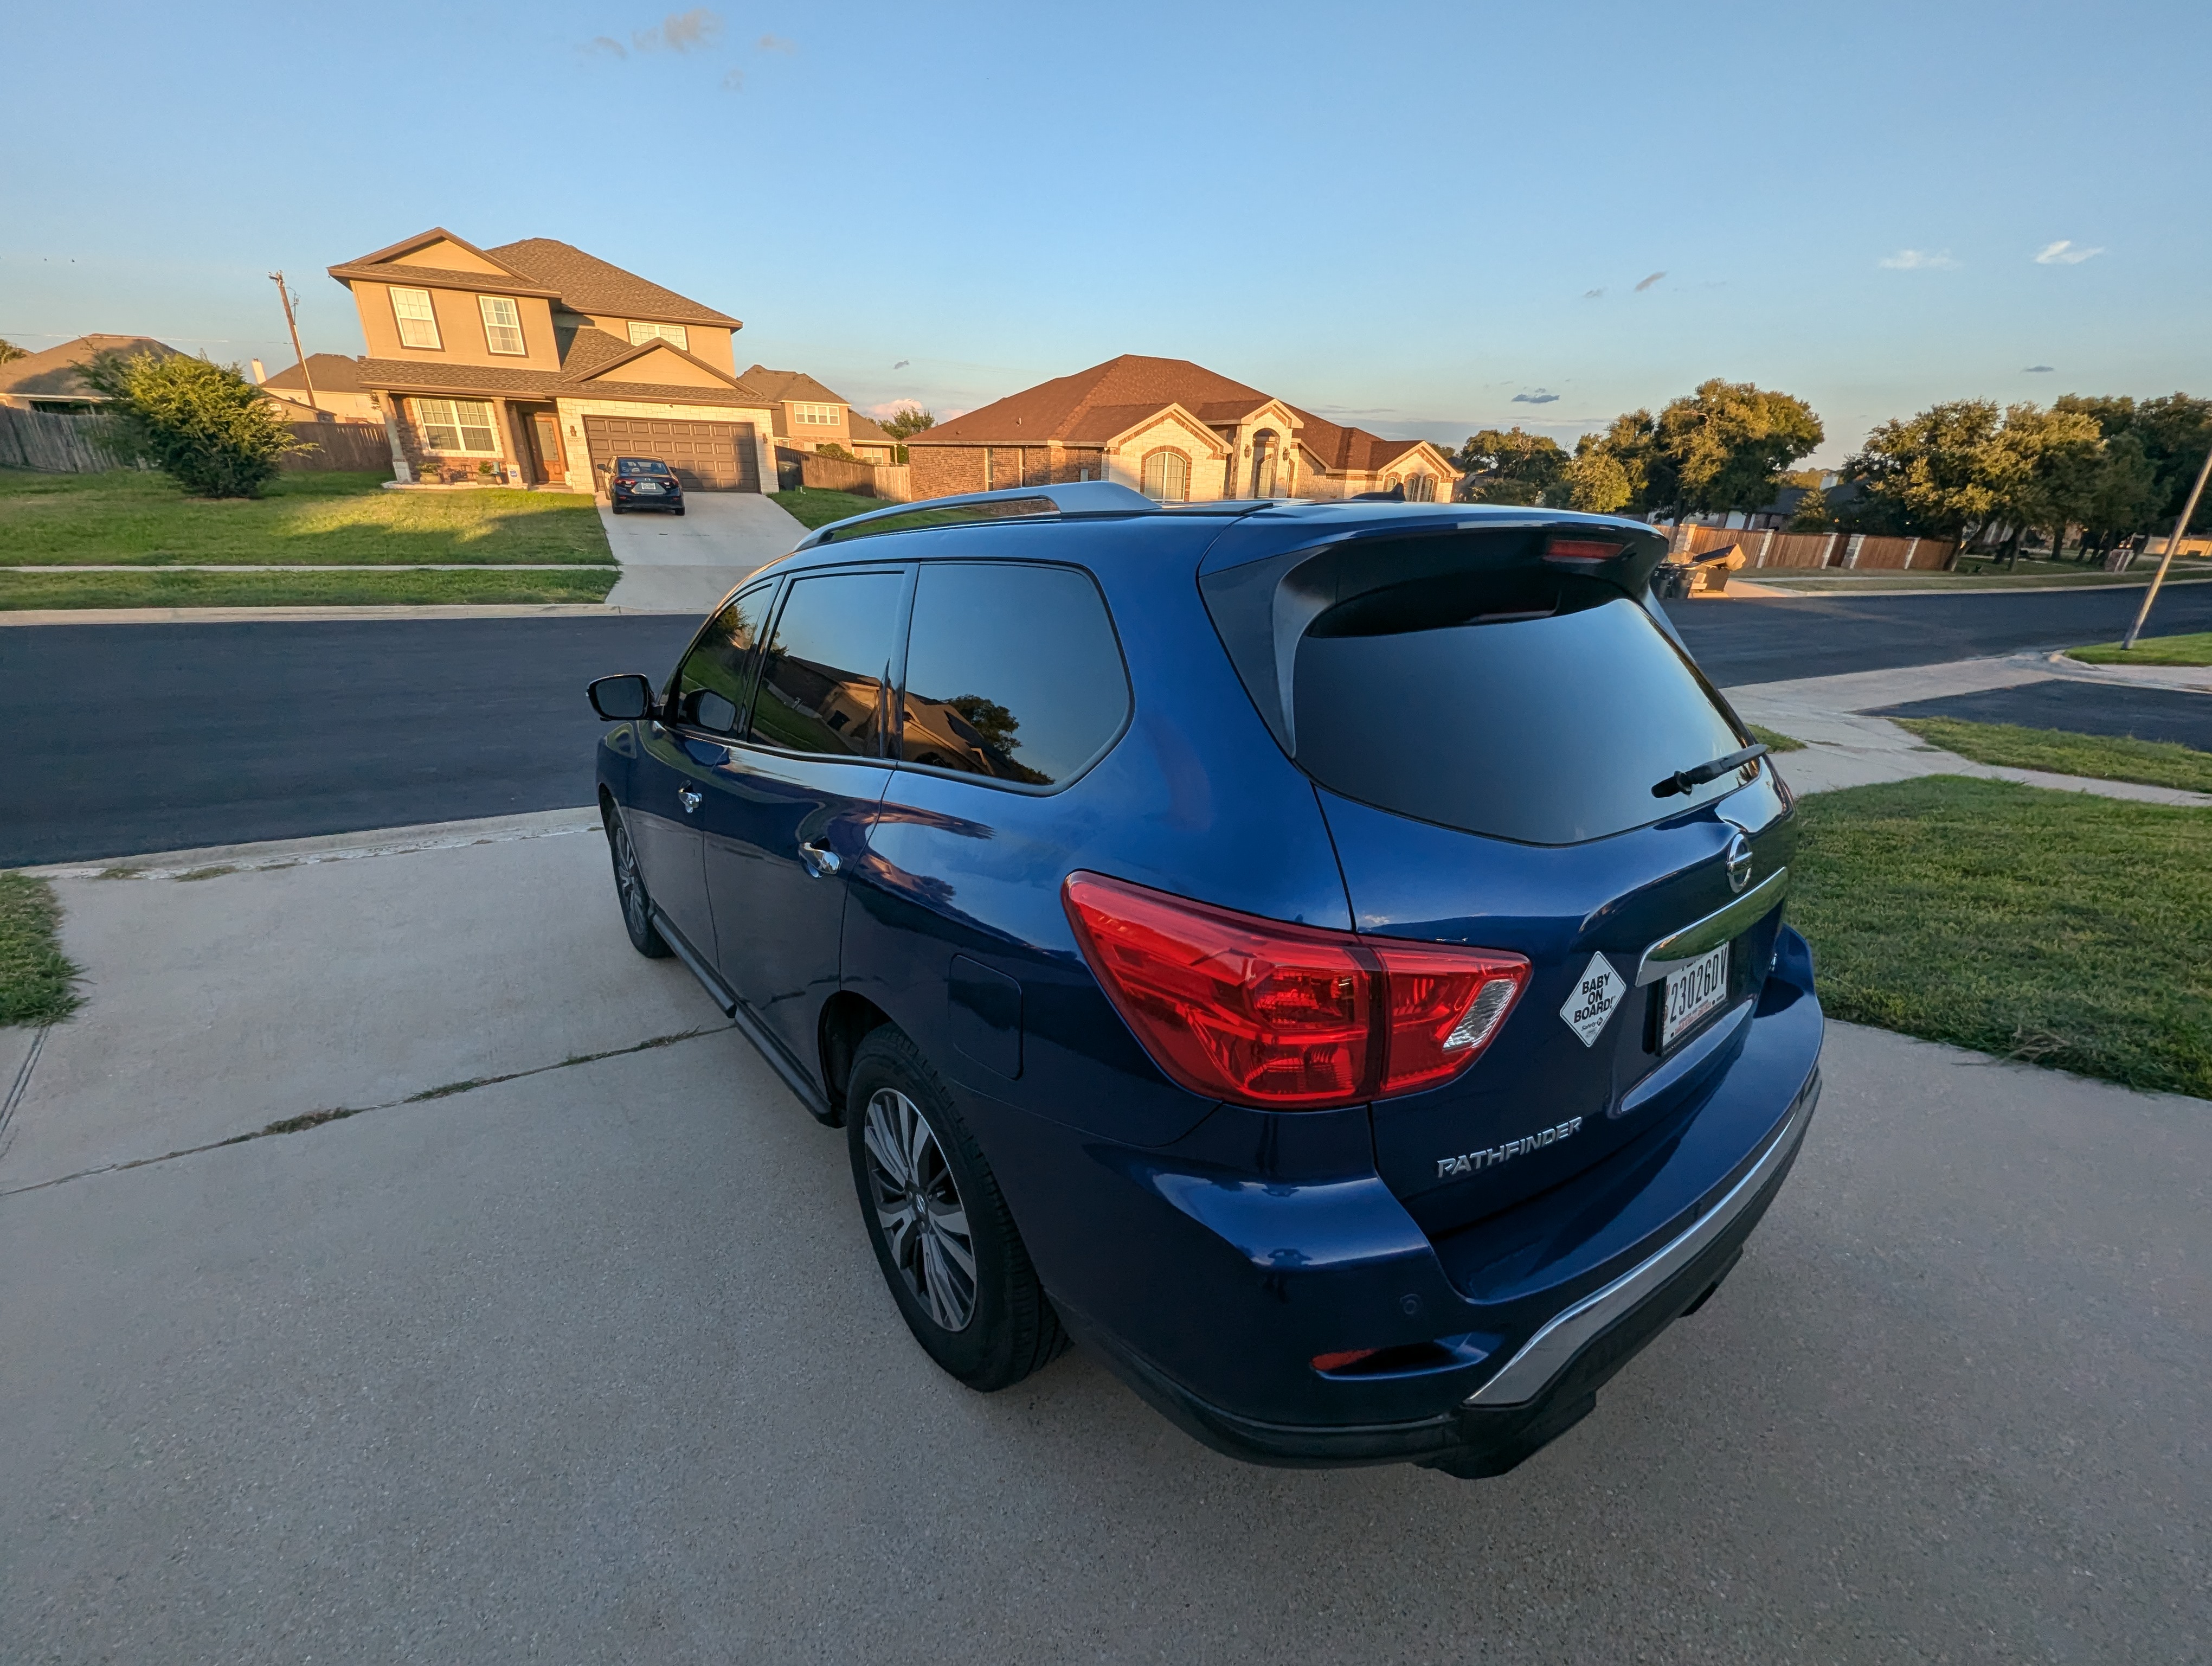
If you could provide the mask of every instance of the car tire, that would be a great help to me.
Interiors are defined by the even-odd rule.
[[[617,515],[623,512],[623,506],[617,504],[610,504],[610,513]]]
[[[679,505],[673,509],[672,513],[680,517],[684,515],[686,512],[684,508]]]
[[[988,1393],[1018,1383],[1066,1349],[1066,1336],[1035,1271],[989,1165],[936,1073],[902,1031],[884,1025],[867,1036],[854,1058],[845,1116],[851,1165],[866,1228],[890,1291],[915,1338],[942,1369],[969,1388]],[[925,1200],[928,1219],[917,1229],[916,1199]]]
[[[653,921],[651,903],[630,837],[617,810],[610,803],[603,807],[603,823],[609,844],[618,899],[627,933],[636,952],[648,958],[667,958],[672,952]]]

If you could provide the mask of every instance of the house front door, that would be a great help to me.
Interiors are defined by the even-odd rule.
[[[565,480],[567,471],[557,414],[540,411],[534,416],[532,427],[541,482],[558,482]]]

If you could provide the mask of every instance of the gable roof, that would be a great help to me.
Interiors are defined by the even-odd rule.
[[[848,426],[852,439],[890,445],[901,444],[875,421],[848,407]]]
[[[525,239],[486,251],[486,257],[548,286],[572,309],[588,313],[609,314],[646,320],[742,328],[740,320],[684,296],[565,243],[551,239]]]
[[[362,390],[361,368],[363,360],[336,354],[319,353],[307,356],[307,367],[318,392],[356,392]],[[304,392],[306,386],[301,366],[297,364],[269,376],[260,386],[282,391],[298,387]]]
[[[908,445],[1034,444],[1103,441],[1126,431],[1149,415],[1178,404],[1206,424],[1233,424],[1273,402],[1270,396],[1188,361],[1126,355],[1077,373],[1040,384],[910,437]]]
[[[831,403],[850,405],[842,397],[803,371],[772,370],[756,363],[743,374],[745,383],[772,400]]]
[[[633,346],[593,326],[574,331],[559,371],[550,371],[503,366],[370,359],[360,361],[360,374],[366,386],[414,392],[510,395],[538,399],[582,395],[645,403],[709,404],[727,406],[763,406],[769,402],[750,386],[659,337]],[[659,351],[677,355],[711,374],[712,384],[664,384],[600,380],[610,369]]]
[[[358,278],[379,282],[410,281],[431,286],[478,290],[495,287],[507,293],[559,300],[559,292],[534,276],[440,226],[355,258],[327,268],[330,276],[343,282]],[[453,244],[496,269],[494,272],[449,270],[399,262],[402,257],[440,241]],[[503,277],[507,282],[491,282]]]
[[[1300,445],[1330,472],[1345,473],[1367,472],[1382,470],[1425,442],[1419,440],[1390,440],[1360,429],[1340,426],[1300,410],[1297,413],[1304,425],[1298,437]]]
[[[86,399],[100,398],[84,385],[80,373],[82,366],[97,354],[112,350],[130,355],[148,351],[162,359],[183,356],[179,350],[149,337],[90,334],[0,365],[0,393],[19,397]]]

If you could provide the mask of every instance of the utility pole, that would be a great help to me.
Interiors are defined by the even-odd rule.
[[[301,349],[294,313],[293,297],[287,287],[283,273],[279,271],[268,275],[278,289],[297,362],[301,370],[310,408],[319,412],[306,357]]]
[[[2141,608],[2121,644],[2123,651],[2131,650],[2148,618],[2155,599],[2169,569],[2206,486],[2208,477],[2212,477],[2212,449],[2208,449],[2206,458],[2173,529],[2160,565],[2145,595]]]

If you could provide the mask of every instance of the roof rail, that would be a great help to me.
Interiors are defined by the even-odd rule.
[[[895,504],[827,524],[811,532],[793,547],[798,551],[856,535],[870,535],[871,524],[905,517],[918,517],[913,527],[884,526],[872,530],[883,532],[1012,518],[1024,514],[1119,514],[1154,512],[1160,506],[1138,492],[1112,481],[1092,481],[1010,489]],[[1035,509],[1015,509],[1009,506],[1038,504]],[[952,512],[971,508],[980,512],[965,515]]]

